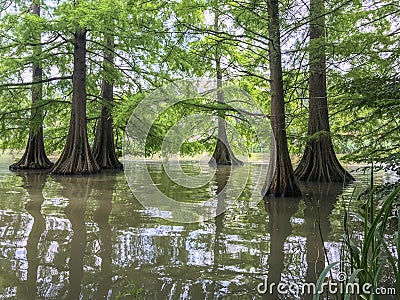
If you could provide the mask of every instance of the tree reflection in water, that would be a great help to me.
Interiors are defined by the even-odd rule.
[[[226,204],[225,202],[227,197],[225,188],[232,171],[233,166],[228,166],[218,165],[216,170],[215,177],[216,184],[217,202],[215,222],[215,233],[213,247],[213,262],[212,273],[216,276],[214,277],[218,279],[219,269],[223,264],[221,262],[221,257],[225,254],[226,250],[225,248],[226,242],[223,233],[225,212],[226,208]],[[218,295],[221,287],[214,278],[213,283],[213,287],[214,295]]]
[[[92,190],[92,185],[93,181],[92,177],[84,176],[53,176],[55,181],[61,184],[61,195],[68,199],[68,204],[64,210],[67,217],[71,224],[73,232],[70,244],[70,256],[68,264],[69,272],[69,285],[67,295],[67,299],[79,299],[81,291],[81,284],[84,271],[83,266],[83,262],[86,246],[87,238],[87,234],[84,216],[88,199]]]
[[[39,299],[109,299],[182,299],[216,299],[233,297],[233,299],[260,298],[256,288],[261,276],[269,275],[269,282],[297,282],[314,281],[321,270],[325,266],[323,245],[319,233],[320,228],[330,255],[338,251],[337,242],[341,229],[335,228],[331,230],[330,219],[340,226],[340,210],[335,208],[333,218],[329,217],[341,190],[333,186],[303,186],[305,196],[301,200],[271,199],[255,208],[249,208],[249,200],[259,169],[254,169],[248,184],[238,199],[232,196],[239,187],[236,180],[246,175],[240,167],[234,168],[219,166],[213,180],[194,191],[183,191],[171,185],[171,195],[180,195],[194,201],[209,200],[219,213],[217,217],[201,223],[179,224],[158,217],[161,212],[141,207],[127,186],[123,174],[105,173],[89,177],[50,177],[35,175],[31,173],[17,177],[16,173],[5,176],[0,187],[3,195],[1,203],[0,234],[1,249],[0,268],[4,278],[0,298],[31,299],[35,293]],[[165,180],[165,174],[159,164],[155,164],[150,170],[156,185]],[[21,204],[29,198],[25,211]]]
[[[114,188],[110,189],[107,189],[97,192],[95,196],[97,207],[93,214],[93,221],[98,225],[99,231],[100,250],[101,266],[101,273],[98,275],[97,288],[94,299],[107,299],[112,285],[112,233],[111,226],[109,223],[109,219],[112,209],[112,203],[114,191]],[[110,177],[108,181],[109,185],[113,187],[115,186],[116,180],[115,173],[110,171]]]
[[[270,253],[267,262],[269,267],[268,274],[267,287],[275,285],[271,294],[269,288],[266,294],[264,294],[264,298],[269,299],[278,299],[277,286],[281,281],[281,276],[284,269],[284,259],[285,255],[284,248],[285,242],[287,238],[292,232],[291,217],[297,212],[300,198],[277,198],[269,197],[265,199],[265,208],[268,213],[269,217],[270,248]]]
[[[343,191],[343,185],[335,183],[302,183],[302,188],[304,196],[303,199],[306,205],[304,212],[305,227],[306,238],[307,236],[306,248],[307,272],[305,278],[305,282],[316,282],[319,276],[325,267],[326,257],[326,250],[324,246],[324,241],[327,241],[332,229],[330,220],[330,216],[336,204],[338,197]],[[312,295],[305,295],[305,299],[312,299]]]
[[[221,165],[217,167],[215,176],[217,192],[217,202],[215,222],[215,228],[214,247],[213,251],[214,255],[213,271],[217,271],[220,263],[220,253],[225,243],[223,237],[224,219],[226,207],[225,201],[227,196],[225,188],[232,170],[231,171],[232,166],[225,166]]]
[[[41,236],[46,228],[46,222],[41,212],[41,207],[44,201],[43,191],[47,178],[47,174],[42,172],[38,173],[31,171],[27,171],[25,172],[18,172],[18,174],[22,179],[23,183],[23,187],[27,192],[29,196],[29,201],[25,204],[25,208],[33,218],[33,224],[26,243],[26,257],[28,265],[27,272],[26,296],[30,297],[37,294],[37,287],[38,269],[40,261],[40,255],[38,246]]]
[[[311,283],[315,283],[326,265],[326,250],[324,246],[324,241],[327,241],[331,230],[330,216],[337,201],[338,197],[343,191],[343,186],[339,184],[328,184],[302,183],[301,188],[302,188],[303,196],[301,200],[305,203],[303,231],[306,237],[305,253],[306,255],[307,269],[304,282]],[[296,282],[282,281],[281,276],[285,269],[285,261],[289,261],[285,257],[289,253],[284,249],[287,238],[292,234],[292,222],[291,218],[295,215],[299,207],[300,198],[287,199],[275,198],[267,198],[265,202],[265,206],[269,216],[270,250],[270,254],[268,258],[268,263],[269,269],[268,274],[267,287],[274,286],[272,295],[269,290],[263,297],[267,299],[285,299],[283,294],[279,295],[277,291],[277,285],[282,282],[285,286],[286,292],[291,293],[288,289],[291,284],[295,284],[300,289],[303,282],[299,280]],[[305,299],[312,299],[312,294],[298,295]],[[295,287],[291,290],[296,291]],[[300,264],[296,267],[300,268]],[[301,293],[301,289],[297,291]]]

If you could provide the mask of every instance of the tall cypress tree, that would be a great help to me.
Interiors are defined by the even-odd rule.
[[[241,165],[244,163],[236,158],[230,146],[227,136],[226,129],[226,124],[225,115],[222,111],[218,120],[218,129],[217,142],[211,159],[209,164],[226,165]],[[224,95],[222,89],[222,83],[223,75],[221,65],[221,51],[219,45],[216,45],[215,56],[216,75],[217,83],[217,101],[224,104]],[[215,11],[214,29],[217,33],[219,30],[219,15],[217,11]]]
[[[336,156],[331,138],[328,111],[326,75],[325,29],[325,17],[324,0],[310,0],[310,45],[309,58],[310,62],[309,95],[308,141],[306,145],[305,151],[295,172],[298,179],[303,181],[324,182],[350,182],[355,180],[341,165]]]
[[[289,154],[287,142],[285,118],[283,81],[281,55],[280,38],[279,4],[278,0],[268,0],[268,11],[269,15],[268,19],[269,45],[270,72],[271,82],[271,123],[275,147],[272,152],[270,163],[271,172],[269,174],[271,182],[269,186],[265,186],[265,195],[269,196],[284,197],[301,196],[301,192],[296,182]]]
[[[122,169],[123,165],[119,161],[115,152],[115,148],[113,126],[113,120],[111,110],[113,103],[113,82],[105,77],[103,79],[101,91],[101,99],[105,102],[102,106],[100,118],[97,124],[93,148],[93,154],[98,165],[103,169]],[[114,61],[114,37],[108,34],[105,38],[105,44],[103,66],[104,72],[113,67]]]
[[[100,168],[95,160],[91,149],[89,145],[87,131],[86,108],[86,47],[86,29],[78,28],[74,35],[74,56],[73,85],[72,106],[69,131],[64,149],[59,159],[55,164],[51,171],[54,174],[91,174],[99,172]]]
[[[11,171],[26,169],[48,169],[52,167],[53,163],[48,158],[45,151],[43,133],[43,114],[39,104],[42,99],[42,76],[43,72],[39,62],[37,61],[32,63],[32,81],[33,83],[31,88],[32,100],[31,116],[29,126],[29,135],[25,151],[21,159],[16,163],[9,167]],[[33,58],[35,59],[40,56],[42,51],[41,44],[41,34],[39,33],[32,37],[35,43],[33,47]],[[34,1],[30,9],[31,14],[40,17],[40,1]]]

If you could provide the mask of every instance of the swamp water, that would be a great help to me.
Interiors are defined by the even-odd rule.
[[[353,191],[354,185],[343,188],[339,185],[307,185],[302,187],[304,196],[300,199],[262,201],[255,207],[251,207],[248,200],[254,184],[259,176],[260,164],[251,164],[250,175],[238,199],[230,199],[229,193],[221,191],[230,173],[221,171],[205,185],[192,192],[169,183],[167,176],[159,162],[149,163],[148,169],[155,184],[172,198],[195,202],[213,199],[215,206],[227,209],[215,218],[198,223],[179,223],[168,220],[169,211],[158,208],[144,208],[132,194],[123,172],[104,172],[98,175],[83,177],[64,177],[35,172],[12,173],[8,171],[9,160],[3,159],[0,164],[0,299],[230,299],[273,299],[268,295],[261,295],[258,290],[266,278],[272,282],[281,282],[285,284],[314,282],[325,265],[324,245],[329,262],[339,261],[343,223],[343,203]],[[197,166],[186,161],[184,168],[187,174],[198,174]],[[285,295],[280,295],[278,299],[295,299],[297,295],[289,293]],[[368,175],[356,174],[361,183],[368,181]],[[376,178],[378,184],[386,180],[382,174]],[[240,178],[241,168],[234,168]],[[313,298],[310,294],[299,298]],[[140,179],[140,169],[137,175]]]

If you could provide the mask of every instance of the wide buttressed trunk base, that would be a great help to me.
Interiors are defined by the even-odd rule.
[[[31,132],[29,136],[27,146],[25,150],[24,154],[20,160],[16,163],[9,166],[10,171],[14,171],[32,169],[50,169],[54,165],[48,158],[45,152],[43,138],[43,132],[41,127],[38,133],[35,134]]]
[[[301,191],[297,184],[294,176],[291,176],[293,173],[284,166],[277,166],[273,174],[272,180],[269,186],[265,191],[265,196],[280,197],[301,197],[302,195]]]
[[[239,166],[244,165],[242,161],[236,158],[229,146],[219,139],[218,138],[217,143],[212,158],[210,159],[209,164],[214,165],[234,165]]]
[[[108,112],[103,112],[96,129],[96,133],[94,142],[93,147],[93,155],[97,163],[101,169],[109,169],[122,170],[124,165],[119,161],[115,152],[114,136],[113,131],[112,122],[112,118],[108,116]]]
[[[226,130],[226,123],[225,119],[220,118],[218,121],[218,134],[216,146],[212,157],[209,162],[210,165],[229,165],[238,166],[243,165],[243,162],[236,158],[232,150],[228,141]]]
[[[283,134],[277,142],[273,134],[271,138],[272,145],[267,180],[262,190],[264,197],[301,197],[302,193],[294,174],[286,142]]]
[[[51,170],[51,174],[72,175],[78,175],[93,174],[97,173],[101,170],[95,160],[93,156],[90,148],[88,144],[87,137],[85,141],[81,136],[76,137],[72,136],[67,139],[67,144],[62,154]],[[75,131],[71,130],[73,132]]]
[[[332,182],[347,183],[355,181],[354,177],[342,167],[335,154],[330,138],[327,136],[322,136],[317,139],[307,143],[304,155],[295,171],[295,174],[298,180],[303,181],[327,183]]]
[[[73,175],[94,174],[101,170],[93,156],[91,149],[88,142],[86,110],[86,29],[78,29],[74,35],[74,68],[72,82],[73,82],[72,105],[69,131],[64,149],[59,159],[55,164],[51,171],[52,174]]]

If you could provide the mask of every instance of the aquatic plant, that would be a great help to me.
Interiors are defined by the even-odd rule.
[[[316,287],[315,294],[313,299],[319,299],[318,291],[321,291],[326,276],[330,273],[332,278],[332,269],[339,264],[341,273],[349,274],[346,279],[341,282],[342,286],[357,283],[359,287],[370,285],[372,293],[368,294],[360,288],[360,297],[363,299],[375,299],[374,291],[382,284],[383,278],[383,271],[385,268],[394,275],[396,294],[398,295],[400,291],[400,264],[399,260],[400,254],[400,215],[396,204],[400,196],[400,185],[395,185],[389,193],[376,193],[377,189],[372,183],[367,191],[356,196],[353,194],[347,205],[344,204],[344,229],[340,261],[329,264],[320,275]],[[350,299],[351,294],[346,290],[342,290],[336,295],[338,299]],[[354,202],[359,203],[360,199],[363,203],[357,213],[350,208]],[[354,221],[362,225],[361,231],[353,229]],[[389,225],[395,223],[395,228]],[[371,175],[371,183],[373,180],[373,175]]]

